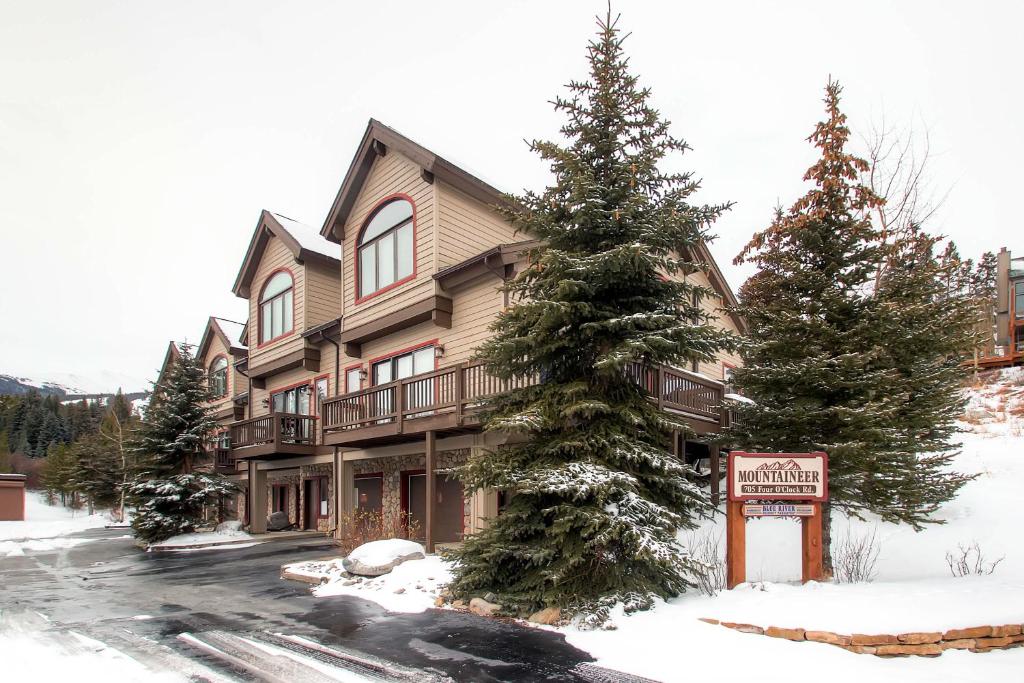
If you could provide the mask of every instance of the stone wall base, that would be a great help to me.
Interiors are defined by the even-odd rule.
[[[746,623],[724,622],[710,618],[700,618],[704,622],[725,627],[742,632],[795,641],[808,641],[833,645],[855,653],[879,656],[938,656],[950,649],[967,650],[971,652],[986,652],[998,649],[1007,649],[1024,645],[1024,624],[1015,624],[984,626],[929,632],[912,632],[896,634],[847,634],[772,626],[764,627]]]

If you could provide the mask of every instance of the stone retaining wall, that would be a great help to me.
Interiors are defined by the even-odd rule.
[[[743,632],[796,641],[809,641],[834,645],[855,653],[883,656],[937,656],[950,649],[958,649],[980,652],[1016,647],[1024,644],[1024,624],[984,626],[929,632],[911,632],[896,634],[843,634],[826,631],[806,630],[802,628],[762,627],[751,624],[721,621],[709,618],[700,618],[706,623],[722,626]]]

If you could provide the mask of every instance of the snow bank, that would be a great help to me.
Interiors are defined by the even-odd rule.
[[[171,550],[202,549],[218,547],[235,548],[250,547],[262,542],[240,529],[228,528],[221,528],[220,531],[186,533],[175,536],[158,543],[149,545],[149,550]]]
[[[386,565],[402,557],[417,553],[425,554],[423,546],[415,542],[402,539],[386,539],[363,544],[355,549],[348,556],[349,560],[366,565],[375,566]]]
[[[25,551],[45,551],[66,549],[91,540],[62,538],[71,534],[93,528],[101,528],[112,523],[107,513],[90,515],[81,510],[71,510],[59,505],[49,505],[41,491],[26,491],[26,521],[0,521],[0,557],[10,557],[23,555]]]
[[[314,588],[313,594],[320,597],[347,595],[370,600],[393,612],[418,613],[433,607],[442,588],[452,579],[451,564],[435,555],[419,560],[410,560],[399,565],[390,572],[378,577],[362,579],[355,577],[348,579],[341,577],[339,571],[328,577],[328,582]]]
[[[0,631],[0,656],[4,669],[4,680],[22,681],[160,681],[168,683],[189,680],[184,676],[173,673],[152,671],[125,654],[99,641],[91,639],[74,632],[62,633],[56,639],[52,633],[27,634]]]

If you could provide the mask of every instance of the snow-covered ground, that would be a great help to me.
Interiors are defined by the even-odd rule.
[[[26,491],[26,512],[24,521],[0,521],[0,557],[22,555],[26,551],[41,551],[68,548],[88,541],[88,539],[74,539],[65,537],[77,532],[93,528],[103,527],[113,523],[107,513],[89,515],[85,510],[71,510],[59,505],[49,505],[41,492]]]
[[[1024,680],[1024,648],[980,654],[952,650],[935,659],[917,657],[888,659],[850,653],[832,646],[745,634],[699,621],[701,617],[752,624],[851,633],[898,633],[912,631],[937,631],[974,626],[1024,623],[1024,537],[1016,514],[1024,487],[1024,370],[1005,371],[1001,382],[971,390],[962,450],[954,465],[957,471],[979,475],[935,515],[945,524],[931,525],[922,531],[873,519],[855,520],[839,515],[833,521],[833,539],[857,538],[874,533],[879,551],[872,583],[800,585],[800,538],[798,522],[782,519],[750,520],[747,530],[747,576],[751,583],[710,597],[694,593],[657,605],[653,610],[628,616],[618,610],[609,630],[583,631],[570,625],[559,629],[572,644],[593,654],[601,665],[668,682],[688,680],[695,671],[717,672],[723,680],[791,681],[801,672],[828,670],[830,681],[969,681]],[[449,564],[434,556],[401,564],[390,574],[357,582],[341,577],[342,565],[306,567],[328,580],[313,589],[317,596],[350,595],[372,600],[393,611],[418,612],[430,608],[451,573]],[[989,562],[1004,558],[991,576],[952,577],[945,554],[976,543]],[[680,534],[684,543],[695,538],[723,539],[725,519],[720,516],[693,534]]]
[[[224,530],[222,531],[195,532],[178,535],[149,546],[149,550],[175,550],[180,551],[198,549],[210,549],[215,548],[238,549],[257,545],[262,542],[242,530]]]

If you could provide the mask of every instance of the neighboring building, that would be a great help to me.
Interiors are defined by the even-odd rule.
[[[991,361],[996,358],[1002,359],[1008,365],[1024,362],[1024,257],[1012,258],[1010,252],[1004,247],[997,256],[996,310],[996,323],[995,346],[993,357],[987,360]]]
[[[492,207],[507,200],[500,192],[473,175],[372,119],[320,232],[264,210],[245,256],[233,292],[249,301],[249,323],[237,351],[248,349],[247,356],[232,356],[231,346],[215,334],[220,322],[211,319],[201,352],[209,368],[219,355],[235,358],[232,378],[219,415],[246,405],[246,415],[229,425],[232,477],[248,488],[242,513],[255,533],[265,530],[267,512],[284,510],[298,527],[339,533],[355,512],[378,514],[401,525],[428,544],[456,542],[485,525],[500,509],[499,491],[477,492],[469,497],[449,471],[475,452],[501,443],[506,437],[481,431],[477,410],[481,400],[508,388],[470,360],[494,319],[509,303],[499,286],[525,264],[521,253],[529,244]],[[737,356],[722,353],[715,362],[685,369],[634,367],[630,371],[662,407],[684,416],[699,436],[718,431],[728,420],[719,408],[731,368],[739,364]],[[744,321],[718,310],[736,299],[704,246],[693,256],[710,265],[709,273],[688,276],[717,294],[703,303],[722,327],[742,334]],[[688,457],[711,456],[713,471],[718,465],[717,448],[676,439],[675,451]]]
[[[245,417],[249,393],[248,380],[237,367],[247,359],[248,351],[245,340],[245,324],[211,316],[208,322],[195,353],[196,357],[206,370],[208,379],[208,387],[213,398],[209,405],[218,426],[209,445],[209,463],[222,472],[232,472],[235,468],[230,456],[229,429],[230,424]]]

